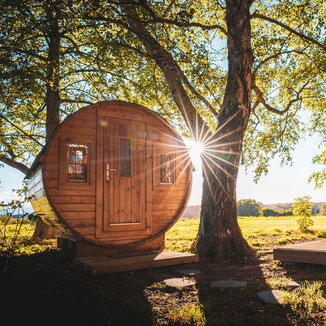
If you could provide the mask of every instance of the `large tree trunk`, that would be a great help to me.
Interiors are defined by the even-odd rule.
[[[243,139],[250,113],[251,99],[252,75],[251,71],[253,59],[250,37],[250,16],[249,12],[250,2],[239,0],[226,0],[226,18],[229,36],[228,41],[228,80],[217,131],[206,143],[206,147],[203,156],[203,169],[204,175],[200,230],[198,238],[198,250],[200,257],[217,262],[226,261],[243,261],[245,256],[249,256],[254,253],[243,237],[237,221],[236,198],[236,184]],[[229,153],[234,151],[234,155]]]
[[[48,140],[51,136],[57,126],[59,125],[60,121],[59,112],[60,114],[60,101],[61,103],[59,86],[60,78],[59,74],[60,62],[60,38],[59,23],[58,21],[60,13],[59,9],[57,4],[50,1],[46,6],[46,10],[47,18],[49,26],[48,37],[49,41],[48,56],[48,63],[46,77],[46,97],[45,102],[47,111],[46,120],[46,139]]]
[[[126,15],[131,30],[135,33],[146,49],[148,54],[154,59],[164,74],[172,95],[195,139],[205,142],[205,152],[203,156],[203,164],[204,178],[200,229],[197,241],[198,249],[201,259],[207,259],[219,262],[227,260],[240,261],[246,256],[253,255],[253,251],[242,236],[237,220],[236,207],[236,181],[244,134],[250,114],[251,76],[252,63],[253,59],[251,50],[249,2],[244,0],[227,1],[226,17],[228,29],[229,71],[226,90],[219,120],[217,132],[213,135],[209,135],[208,129],[204,122],[198,114],[183,85],[184,77],[178,65],[171,56],[145,27],[138,16],[136,4],[129,1],[120,0]],[[230,155],[230,151],[237,154]]]
[[[60,78],[59,74],[60,56],[60,38],[59,23],[58,21],[60,13],[58,6],[55,2],[49,1],[45,6],[49,29],[47,35],[49,41],[47,69],[46,76],[46,94],[45,103],[47,112],[46,113],[46,138],[47,142],[60,122],[60,101],[61,103],[59,86]],[[54,238],[57,232],[53,229],[44,223],[39,218],[33,235],[33,239],[49,239]]]

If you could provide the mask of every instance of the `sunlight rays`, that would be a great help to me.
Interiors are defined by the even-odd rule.
[[[228,187],[229,182],[234,183],[236,182],[238,166],[241,153],[242,138],[237,137],[237,133],[241,133],[244,128],[242,127],[231,128],[230,124],[238,115],[243,110],[237,110],[213,132],[202,124],[199,128],[198,119],[196,121],[195,135],[193,135],[193,140],[189,142],[188,150],[191,157],[195,157],[200,158],[202,171],[208,187],[213,199],[217,196],[216,189],[214,190],[212,184],[212,178],[216,180],[222,192],[230,199],[232,199],[234,195],[231,190],[233,187]],[[228,179],[227,183],[224,182]]]
[[[235,184],[238,171],[239,161],[241,154],[242,136],[236,135],[243,132],[244,127],[229,125],[242,112],[241,108],[235,112],[225,121],[219,125],[215,131],[210,130],[204,122],[202,121],[197,112],[193,119],[193,128],[190,128],[192,132],[192,140],[185,141],[188,147],[185,147],[179,139],[175,139],[167,135],[161,144],[170,147],[169,153],[173,154],[171,161],[177,182],[189,167],[189,165],[197,166],[201,169],[210,192],[215,202],[224,193],[231,201],[234,197],[233,188],[230,184]],[[219,189],[213,189],[212,181],[216,180]],[[192,126],[189,117],[186,117],[187,126]],[[156,165],[155,169],[159,169],[163,167],[165,163]],[[179,167],[182,166],[182,172]],[[176,172],[179,168],[180,171]]]

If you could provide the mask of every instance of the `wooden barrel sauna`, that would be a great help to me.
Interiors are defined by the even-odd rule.
[[[43,221],[56,229],[61,238],[70,239],[79,244],[77,256],[127,252],[164,250],[164,234],[177,220],[185,209],[191,191],[193,167],[184,142],[175,130],[161,117],[156,112],[139,105],[117,101],[94,104],[81,109],[67,118],[59,125],[46,145],[35,160],[27,175],[28,183],[28,194],[32,196],[31,203],[36,213],[42,214]]]

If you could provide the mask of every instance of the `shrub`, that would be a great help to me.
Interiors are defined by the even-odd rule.
[[[237,215],[240,216],[259,216],[261,212],[261,208],[260,206],[255,200],[251,199],[242,199],[244,200],[239,200],[237,203]]]
[[[1,253],[8,258],[11,257],[17,253],[19,248],[19,237],[21,233],[23,225],[31,223],[40,216],[34,213],[28,214],[24,209],[25,204],[30,198],[27,194],[27,187],[26,182],[22,189],[15,190],[19,198],[8,203],[1,202],[1,207],[5,210],[5,214],[1,216],[0,225],[0,249]],[[16,216],[20,216],[20,218],[13,218]],[[7,269],[7,263],[6,265],[4,271]]]
[[[297,197],[292,205],[294,207],[293,212],[294,215],[298,216],[297,222],[299,227],[300,231],[305,232],[313,225],[313,220],[311,219],[312,211],[312,206],[310,202],[311,197],[309,196],[306,196],[302,197]]]
[[[320,214],[324,216],[326,216],[326,203],[324,203],[321,207],[321,209]]]
[[[280,215],[279,212],[271,208],[266,208],[262,210],[262,213],[264,217],[274,216],[278,216]]]
[[[281,216],[293,216],[293,211],[291,209],[287,210],[283,209],[280,209],[278,212],[280,217]]]

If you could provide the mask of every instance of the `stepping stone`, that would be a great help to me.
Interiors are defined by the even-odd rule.
[[[193,269],[179,269],[181,270],[177,270],[177,274],[178,273],[185,276],[193,276],[197,275],[201,273],[199,270]]]
[[[227,280],[221,280],[217,281],[214,281],[210,283],[210,287],[213,288],[239,288],[246,287],[248,283],[245,281]]]
[[[288,284],[289,287],[296,288],[301,286],[305,284],[307,282],[305,281],[290,281]],[[310,284],[314,282],[314,280],[308,280],[308,284],[309,282]],[[325,285],[326,284],[325,281],[321,281],[322,283],[322,285]]]
[[[296,288],[301,286],[303,282],[301,281],[296,282],[298,281],[290,281],[287,285],[287,286],[292,288]]]
[[[280,304],[282,303],[281,299],[282,297],[285,293],[284,291],[276,290],[268,290],[270,291],[265,291],[257,293],[257,296],[266,303],[269,304]]]
[[[182,278],[170,278],[172,279],[168,279],[164,280],[164,281],[167,286],[177,288],[182,287],[186,287],[191,286],[196,284],[196,282]]]

